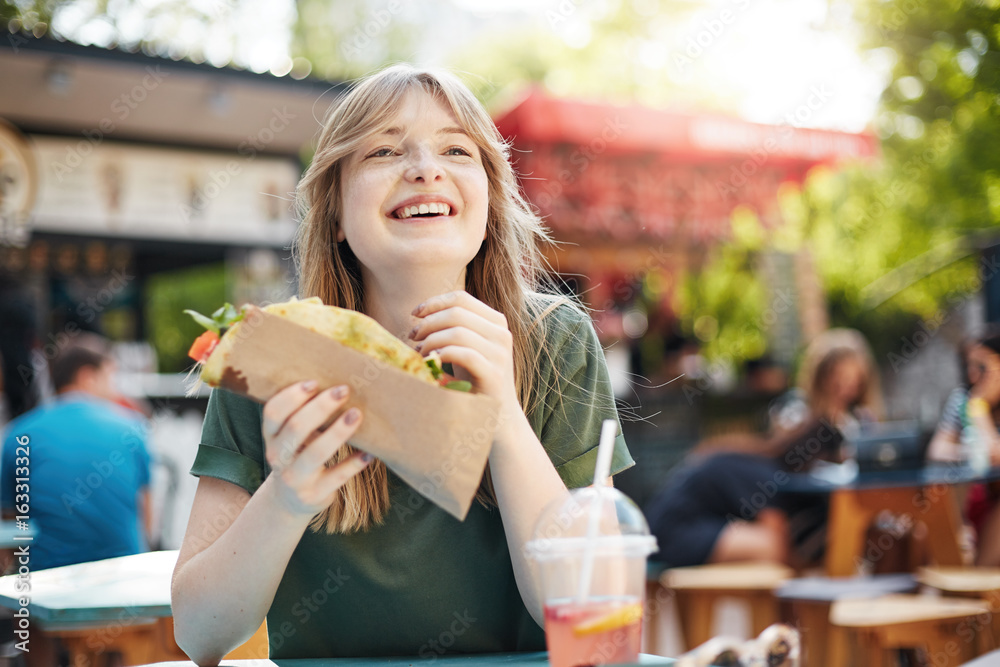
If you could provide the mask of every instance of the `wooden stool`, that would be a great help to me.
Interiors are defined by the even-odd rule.
[[[724,563],[672,569],[665,571],[661,579],[664,586],[675,592],[682,633],[687,650],[692,650],[712,637],[712,623],[715,604],[720,597],[733,597],[746,600],[751,604],[752,636],[757,636],[763,629],[779,620],[778,604],[771,592],[794,575],[793,569],[775,563]]]
[[[988,623],[981,620],[983,615],[988,613],[988,605],[980,601],[919,595],[892,595],[872,600],[840,600],[833,603],[830,613],[831,633],[829,643],[829,666],[864,665],[868,667],[885,667],[896,664],[889,656],[888,651],[909,648],[921,648],[927,652],[930,664],[936,667],[957,666],[990,648],[979,641],[984,633],[977,631],[984,628],[989,631]],[[848,663],[847,643],[852,640],[858,654]]]
[[[800,632],[802,651],[802,666],[807,667],[824,667],[830,664],[828,637],[830,633],[829,615],[832,604],[837,600],[856,598],[876,598],[883,595],[916,592],[919,586],[915,577],[910,574],[889,574],[863,577],[840,578],[820,577],[797,578],[786,581],[774,593],[782,608],[782,620],[795,626]]]
[[[965,566],[935,566],[918,569],[917,580],[924,585],[954,596],[980,599],[988,603],[992,618],[991,630],[994,644],[1000,643],[1000,590],[1000,568],[992,568]]]

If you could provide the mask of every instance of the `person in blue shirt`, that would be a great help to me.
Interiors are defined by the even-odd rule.
[[[118,394],[114,387],[115,364],[108,354],[105,340],[89,334],[82,334],[63,349],[49,365],[56,396],[55,402],[38,407],[8,424],[4,434],[0,479],[0,500],[5,518],[27,515],[37,534],[29,547],[29,566],[31,571],[146,552],[149,508],[150,457],[146,445],[146,422],[138,414],[117,404]]]

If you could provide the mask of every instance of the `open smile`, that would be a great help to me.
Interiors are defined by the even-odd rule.
[[[398,208],[391,213],[391,217],[398,219],[407,219],[415,217],[424,218],[442,216],[450,216],[452,212],[452,208],[446,203],[432,202],[430,203],[405,206]]]

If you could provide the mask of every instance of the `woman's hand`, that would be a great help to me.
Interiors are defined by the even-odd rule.
[[[429,298],[411,313],[421,320],[410,333],[410,338],[420,343],[416,349],[424,355],[436,350],[444,362],[452,363],[465,371],[477,392],[491,396],[507,407],[519,406],[514,379],[513,360],[513,340],[504,315],[496,311],[464,291],[456,291]]]
[[[262,428],[265,444],[265,456],[272,469],[276,495],[282,507],[292,514],[313,517],[332,503],[338,489],[352,477],[365,468],[372,459],[370,455],[361,452],[328,469],[325,464],[345,443],[361,423],[361,411],[353,407],[334,420],[348,398],[348,387],[339,386],[317,393],[317,382],[309,381],[289,386],[268,400],[264,407]]]

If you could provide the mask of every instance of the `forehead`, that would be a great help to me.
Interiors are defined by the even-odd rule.
[[[400,98],[394,113],[391,113],[385,125],[377,130],[375,134],[404,134],[416,128],[429,128],[435,130],[446,128],[458,129],[465,132],[461,122],[442,96],[432,94],[421,88],[411,88]]]

